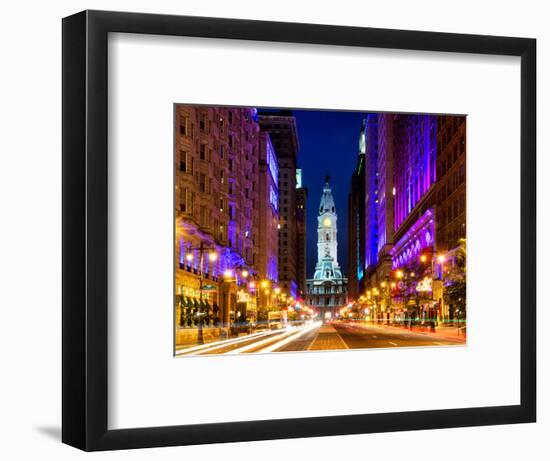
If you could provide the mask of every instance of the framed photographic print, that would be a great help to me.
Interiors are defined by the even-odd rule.
[[[87,11],[63,19],[63,442],[87,451],[515,423],[534,422],[536,405],[535,330],[536,284],[535,39],[227,19]]]

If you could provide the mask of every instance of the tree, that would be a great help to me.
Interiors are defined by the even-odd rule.
[[[445,284],[444,297],[445,303],[453,307],[457,320],[466,320],[466,239],[459,239],[457,248],[453,252],[453,261],[447,277],[445,277]]]

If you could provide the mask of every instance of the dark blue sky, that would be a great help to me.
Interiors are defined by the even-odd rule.
[[[348,246],[348,205],[347,205],[351,174],[356,166],[359,134],[362,120],[366,117],[367,113],[308,110],[292,110],[293,114],[296,118],[300,149],[298,157],[298,165],[303,171],[303,184],[308,190],[307,215],[307,278],[313,277],[317,256],[317,211],[319,206],[325,175],[329,173],[338,216],[338,259],[343,272],[347,276]]]

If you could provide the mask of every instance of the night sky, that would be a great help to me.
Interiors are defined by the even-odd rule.
[[[351,175],[356,166],[358,151],[358,144],[361,122],[368,114],[359,112],[344,112],[309,110],[291,110],[296,119],[300,149],[298,156],[298,167],[302,168],[303,186],[308,189],[307,213],[307,277],[312,279],[317,258],[317,214],[326,174],[330,174],[330,182],[336,205],[336,210],[338,217],[338,261],[345,276],[347,276],[348,246],[348,197]]]

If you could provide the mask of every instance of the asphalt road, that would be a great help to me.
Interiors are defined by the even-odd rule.
[[[463,345],[464,341],[449,339],[435,335],[425,334],[404,329],[343,322],[336,322],[329,324],[318,323],[281,330],[260,332],[247,336],[214,342],[209,344],[179,350],[176,355],[246,354],[255,353],[332,350],[405,347]]]

